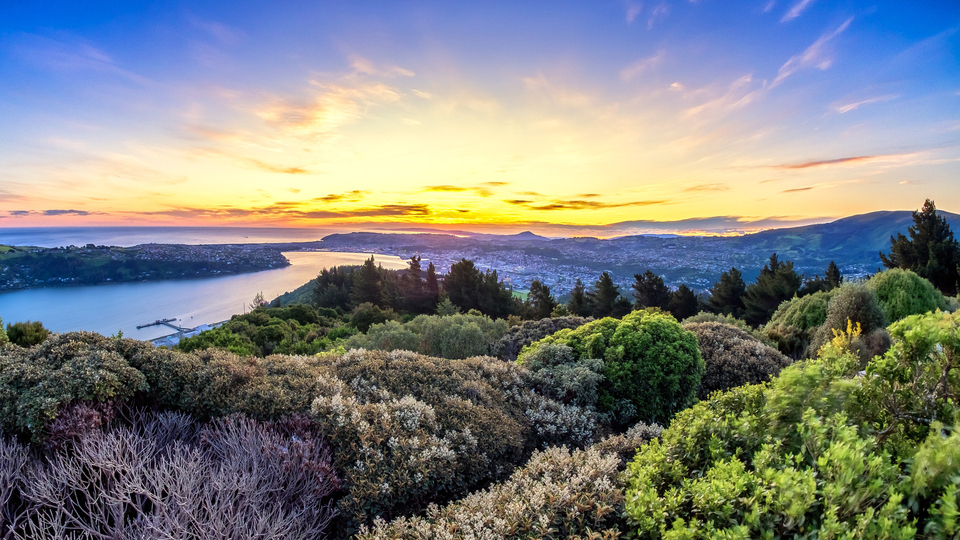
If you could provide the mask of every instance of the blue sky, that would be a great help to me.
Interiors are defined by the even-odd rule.
[[[808,0],[739,2],[695,1],[429,3],[425,2],[223,2],[159,3],[112,2],[3,4],[0,9],[0,219],[1,226],[128,224],[226,224],[323,226],[412,223],[475,228],[526,228],[722,217],[738,231],[760,224],[804,222],[883,209],[917,209],[929,196],[943,209],[960,212],[960,4],[953,2],[910,3]]]

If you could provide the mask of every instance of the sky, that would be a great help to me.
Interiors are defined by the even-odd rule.
[[[32,2],[0,1],[0,227],[132,225],[266,226],[398,229],[420,227],[517,232],[640,231],[645,227],[716,233],[814,222],[879,210],[915,210],[931,197],[940,209],[960,213],[960,5],[957,1],[695,0],[416,2],[217,2]]]

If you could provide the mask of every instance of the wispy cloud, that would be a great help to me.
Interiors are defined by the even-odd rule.
[[[637,17],[642,13],[643,7],[643,3],[635,1],[629,0],[624,2],[624,6],[626,10],[626,22],[631,25]]]
[[[804,10],[816,0],[801,0],[793,5],[789,11],[785,14],[781,20],[781,22],[787,22],[797,18],[801,15]]]
[[[762,88],[754,83],[752,74],[747,74],[730,83],[723,95],[716,97],[684,111],[685,117],[695,117],[710,112],[726,113],[731,110],[740,108],[753,102],[762,92]],[[687,92],[681,85],[672,88],[689,95],[704,93],[701,91]]]
[[[313,198],[312,201],[319,202],[337,202],[346,201],[355,202],[361,200],[371,192],[364,190],[353,190],[347,192],[336,194],[329,194],[324,196]]]
[[[651,31],[655,24],[661,21],[667,17],[669,13],[669,7],[666,3],[662,2],[653,8],[648,19],[647,29]]]
[[[543,211],[599,209],[617,208],[635,206],[645,206],[665,204],[670,204],[669,200],[650,200],[634,201],[619,203],[610,203],[598,201],[578,200],[563,201],[561,200],[554,200],[550,202],[536,202],[528,200],[518,199],[504,200],[505,203],[517,206],[521,206],[531,210]]]
[[[777,76],[771,84],[771,88],[778,86],[787,78],[801,69],[814,67],[821,70],[827,70],[834,62],[829,50],[830,42],[844,32],[854,20],[852,16],[834,30],[823,35],[803,52],[790,58],[779,70]]]
[[[83,210],[69,209],[51,209],[38,211],[30,210],[12,210],[8,212],[9,215],[15,217],[23,217],[36,215],[47,216],[62,216],[66,215],[79,216],[86,216],[100,214],[99,212],[91,212]]]
[[[434,185],[432,186],[428,186],[423,189],[424,192],[446,192],[450,193],[465,192],[470,192],[483,197],[489,197],[494,193],[489,189],[484,187],[445,185]]]
[[[109,54],[83,40],[72,38],[53,39],[35,34],[22,34],[13,38],[13,53],[23,60],[40,68],[62,72],[92,72],[112,75],[141,85],[152,84],[149,79],[119,66]]]
[[[296,201],[294,202],[278,202],[267,206],[247,208],[226,205],[213,207],[175,207],[163,210],[138,212],[125,212],[124,214],[136,216],[158,216],[184,218],[241,220],[245,219],[268,220],[323,220],[368,217],[423,217],[431,214],[430,206],[423,204],[389,204],[353,209],[316,209],[310,202]]]
[[[915,154],[886,154],[882,155],[870,155],[847,157],[824,160],[819,160],[785,164],[774,165],[769,168],[787,170],[826,167],[842,165],[853,165],[881,161],[889,161],[913,155]]]
[[[356,55],[351,55],[349,58],[351,66],[356,73],[373,76],[392,77],[415,77],[415,72],[395,65],[378,65],[366,58]]]
[[[895,94],[891,94],[889,95],[885,95],[842,104],[836,104],[833,106],[834,110],[842,114],[855,110],[861,106],[876,103],[881,103],[890,101],[899,98],[899,95]]]
[[[726,191],[730,189],[729,185],[722,183],[707,183],[705,184],[699,184],[688,187],[682,190],[685,192],[713,192]]]
[[[664,59],[665,51],[661,49],[655,54],[649,57],[641,59],[620,71],[620,78],[625,81],[631,80],[641,75],[646,71],[660,65]]]
[[[187,14],[187,21],[195,28],[200,30],[212,37],[221,44],[226,45],[237,45],[245,36],[243,32],[218,21],[206,20],[200,18],[192,14]]]

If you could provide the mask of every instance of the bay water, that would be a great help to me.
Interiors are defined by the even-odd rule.
[[[152,326],[138,330],[136,326],[167,318],[179,319],[173,322],[188,328],[227,320],[234,314],[245,312],[256,294],[261,291],[268,301],[313,279],[324,268],[341,265],[360,265],[372,255],[367,253],[318,252],[289,252],[284,254],[292,263],[288,267],[246,274],[195,279],[32,289],[0,293],[0,315],[5,323],[30,320],[42,322],[45,327],[55,332],[86,330],[110,336],[122,330],[123,336],[146,341],[175,332],[165,325]],[[388,269],[407,268],[406,261],[394,256],[374,255],[377,263]],[[70,245],[62,240],[55,245]]]

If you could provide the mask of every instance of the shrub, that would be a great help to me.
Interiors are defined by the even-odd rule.
[[[378,519],[372,529],[363,529],[358,538],[368,540],[404,538],[421,539],[461,538],[465,539],[522,538],[617,539],[625,532],[622,524],[623,490],[619,472],[622,468],[621,453],[631,453],[659,433],[659,429],[640,424],[620,437],[607,439],[591,448],[572,452],[565,447],[555,447],[536,453],[524,467],[515,471],[507,481],[470,495],[443,508],[431,505],[423,517],[401,518],[389,523]]]
[[[60,408],[80,400],[99,402],[111,399],[120,402],[129,399],[137,391],[147,389],[146,379],[142,373],[129,365],[125,358],[117,352],[116,341],[93,333],[77,332],[64,334],[55,334],[39,345],[29,348],[4,348],[0,353],[0,428],[7,433],[30,433],[35,440],[39,440],[47,423],[56,417]]]
[[[11,343],[24,347],[30,347],[40,344],[50,335],[50,331],[45,328],[40,321],[27,321],[25,322],[18,322],[7,325],[6,332],[7,337]]]
[[[819,359],[792,364],[767,385],[748,385],[717,394],[678,414],[661,439],[642,448],[628,468],[625,506],[632,534],[641,537],[710,538],[725,537],[762,537],[774,530],[779,538],[843,537],[876,538],[946,537],[956,535],[957,476],[960,472],[960,427],[954,415],[960,382],[956,377],[941,378],[960,352],[960,318],[939,314],[910,318],[890,328],[897,342],[884,357],[872,359],[865,377],[856,376],[859,358],[851,351],[857,332],[842,331],[822,350]],[[949,429],[933,418],[954,418]]]
[[[790,360],[775,349],[762,343],[736,327],[714,322],[702,323],[684,324],[684,328],[695,333],[706,368],[697,395],[699,399],[705,399],[713,392],[747,384],[755,384],[768,381],[771,377],[775,376],[785,367],[790,364]]]
[[[873,276],[867,283],[867,287],[876,294],[888,321],[893,322],[900,320],[909,316],[947,308],[946,300],[941,292],[936,289],[931,282],[909,270],[896,268],[881,272]]]
[[[845,283],[839,287],[828,305],[827,316],[824,323],[814,333],[808,351],[808,356],[813,356],[821,347],[832,339],[835,331],[843,331],[851,324],[858,326],[863,335],[872,336],[869,342],[875,345],[876,349],[870,349],[865,346],[866,342],[862,342],[859,348],[863,363],[874,355],[882,353],[889,342],[883,336],[887,322],[886,316],[878,301],[875,293],[868,287],[860,283]]]
[[[392,321],[382,324],[373,325],[366,334],[353,336],[344,343],[344,347],[348,349],[355,348],[385,350],[408,350],[431,356],[453,359],[462,359],[474,356],[481,356],[490,354],[490,344],[497,340],[507,332],[507,323],[502,320],[494,320],[484,315],[476,314],[458,314],[449,316],[421,315],[404,324]]]
[[[311,412],[335,445],[337,469],[343,472],[346,495],[339,503],[346,530],[353,530],[377,516],[387,518],[418,511],[430,504],[461,496],[480,485],[503,478],[535,448],[562,438],[584,445],[593,437],[591,418],[575,407],[559,404],[530,391],[527,372],[515,365],[490,358],[448,360],[426,357],[403,351],[389,352],[353,350],[330,364],[330,371],[319,378],[322,386]]]
[[[0,441],[0,513],[0,536],[24,538],[253,538],[276,537],[310,539],[324,536],[334,514],[330,499],[339,482],[331,467],[329,446],[295,418],[268,425],[235,416],[202,427],[184,415],[167,413],[157,416],[135,415],[132,426],[105,431],[94,430],[83,433],[69,452],[56,452],[43,461],[15,442]]]
[[[540,340],[564,328],[573,329],[593,320],[592,318],[565,316],[563,317],[545,318],[535,321],[527,321],[511,328],[505,335],[495,342],[491,348],[490,354],[501,358],[507,361],[515,361],[523,347]]]
[[[833,289],[829,291],[821,291],[801,297],[795,297],[781,304],[771,318],[766,327],[770,327],[779,325],[792,326],[801,330],[815,329],[823,324],[827,317],[827,311],[828,305],[838,289]]]
[[[598,409],[602,412],[613,414],[617,423],[627,424],[636,419],[666,422],[678,411],[689,405],[695,398],[705,366],[693,334],[683,329],[671,316],[661,313],[642,311],[635,311],[621,320],[606,318],[592,322],[572,330],[564,329],[525,348],[517,361],[522,363],[527,355],[535,353],[536,349],[544,345],[559,344],[570,347],[574,358],[581,360],[596,358],[603,359],[605,382],[599,387]]]
[[[355,307],[350,316],[350,323],[360,331],[365,333],[372,325],[383,323],[397,318],[397,314],[390,308],[382,308],[369,302],[365,302]]]
[[[2,346],[10,342],[10,341],[6,332],[3,327],[3,322],[1,317],[0,320],[0,346]]]
[[[572,403],[591,410],[596,409],[598,398],[598,388],[605,379],[603,374],[604,362],[599,359],[586,359],[578,360],[574,358],[573,349],[564,344],[548,343],[530,350],[523,358],[521,365],[530,370],[537,389],[545,395],[564,403]]]

